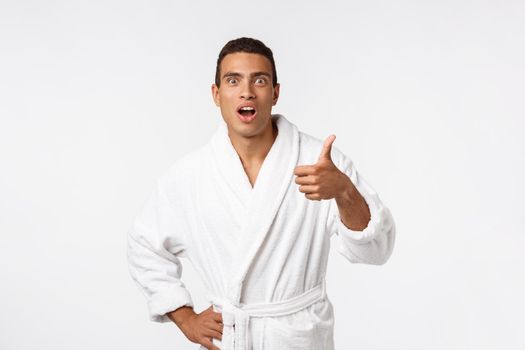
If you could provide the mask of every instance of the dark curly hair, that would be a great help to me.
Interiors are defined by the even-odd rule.
[[[242,52],[259,54],[265,57],[270,61],[272,68],[272,83],[274,87],[277,85],[277,74],[274,60],[272,51],[264,43],[259,40],[251,38],[245,37],[241,37],[227,42],[220,52],[217,61],[215,79],[215,84],[220,88],[220,65],[222,61],[226,55],[238,52]]]

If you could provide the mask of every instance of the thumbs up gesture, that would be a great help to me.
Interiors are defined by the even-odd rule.
[[[298,190],[304,194],[306,198],[312,200],[319,200],[336,198],[349,188],[353,187],[353,185],[348,177],[336,167],[331,158],[331,153],[332,145],[336,137],[335,135],[330,135],[325,141],[320,155],[316,164],[310,165],[302,165],[295,168],[294,173],[296,176],[295,182],[300,185]]]

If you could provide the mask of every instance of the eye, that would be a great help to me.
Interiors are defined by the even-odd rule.
[[[264,78],[257,78],[256,81],[256,83],[264,84],[266,83],[266,79]]]
[[[228,78],[227,81],[229,84],[234,84],[238,81],[234,78]]]

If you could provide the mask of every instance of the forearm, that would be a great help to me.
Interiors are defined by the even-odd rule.
[[[370,221],[371,217],[370,211],[367,203],[347,176],[348,181],[344,191],[343,191],[337,196],[335,198],[338,208],[341,220],[345,226],[354,231],[361,231],[365,229]]]

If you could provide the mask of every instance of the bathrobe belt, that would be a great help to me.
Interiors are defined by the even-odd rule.
[[[241,304],[237,307],[223,297],[208,296],[209,301],[220,309],[222,313],[223,327],[222,341],[220,341],[222,350],[251,350],[251,340],[249,337],[249,321],[251,317],[272,317],[288,315],[299,311],[325,298],[326,292],[326,286],[324,278],[321,283],[300,295],[282,301],[271,303]]]

